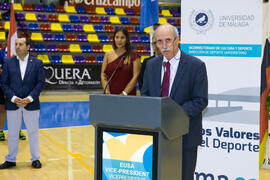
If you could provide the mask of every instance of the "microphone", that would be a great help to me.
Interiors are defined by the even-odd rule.
[[[111,80],[119,67],[122,61],[123,62],[125,60],[126,56],[123,56],[118,63],[112,74],[108,80],[104,89],[103,94],[106,94],[106,90]]]

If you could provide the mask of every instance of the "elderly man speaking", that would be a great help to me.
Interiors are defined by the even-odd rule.
[[[183,136],[182,163],[182,180],[193,180],[197,157],[197,147],[201,144],[202,138],[202,112],[208,103],[208,84],[206,68],[205,64],[200,60],[181,51],[178,46],[179,38],[177,28],[169,24],[165,24],[160,26],[159,26],[155,32],[156,38],[156,44],[163,56],[161,56],[154,58],[147,63],[146,70],[144,76],[144,81],[141,93],[143,96],[164,97],[168,96],[169,97],[182,107],[189,117],[189,133]]]

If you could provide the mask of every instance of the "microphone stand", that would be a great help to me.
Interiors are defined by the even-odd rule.
[[[111,80],[119,67],[121,63],[121,61],[122,63],[125,58],[126,58],[124,55],[118,63],[112,74],[107,82],[105,87],[104,90],[103,94],[106,94],[106,90]]]

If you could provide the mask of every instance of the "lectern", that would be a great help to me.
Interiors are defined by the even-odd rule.
[[[171,99],[167,97],[166,98],[154,97],[130,96],[106,95],[95,94],[90,96],[90,123],[95,126],[95,180],[123,179],[162,180],[181,180],[182,172],[182,136],[188,133],[189,125],[189,118],[182,108]]]

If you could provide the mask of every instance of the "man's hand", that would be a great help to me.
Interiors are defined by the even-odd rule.
[[[19,107],[25,107],[23,105],[23,101],[21,100],[24,100],[18,97],[16,97],[14,101],[15,104]]]
[[[29,98],[26,98],[22,99],[18,97],[14,100],[14,104],[15,102],[17,106],[20,107],[24,107],[29,103],[31,102]]]
[[[22,99],[22,102],[24,106],[22,107],[24,107],[31,102],[29,98],[25,97],[27,98]]]

